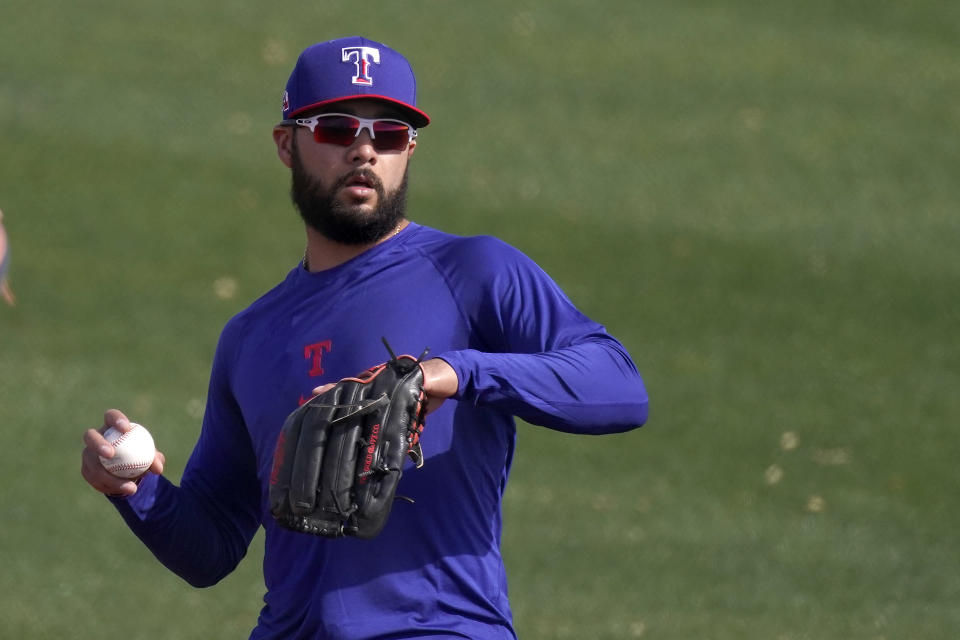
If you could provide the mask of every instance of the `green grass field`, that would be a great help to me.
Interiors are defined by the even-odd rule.
[[[302,229],[288,198],[288,173],[276,158],[269,132],[279,116],[281,91],[298,52],[313,42],[360,32],[405,52],[419,73],[420,103],[435,119],[422,133],[411,176],[410,217],[459,234],[497,234],[535,258],[585,311],[626,342],[648,383],[652,413],[644,430],[590,440],[521,425],[517,458],[506,500],[504,548],[520,638],[845,640],[948,639],[960,628],[960,516],[956,465],[960,398],[960,4],[930,0],[894,3],[839,0],[608,1],[294,3],[284,6],[258,2],[70,3],[8,0],[0,11],[0,200],[12,248],[11,280],[19,306],[0,306],[0,426],[7,442],[0,452],[0,636],[15,638],[91,638],[115,634],[128,609],[141,620],[129,639],[246,638],[261,606],[260,538],[238,571],[213,589],[195,590],[162,568],[79,476],[80,435],[110,406],[121,406],[152,429],[176,480],[196,438],[214,344],[224,321],[284,276],[302,250]]]

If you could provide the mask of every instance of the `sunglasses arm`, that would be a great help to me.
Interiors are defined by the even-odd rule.
[[[281,126],[296,126],[298,125],[307,127],[312,133],[316,126],[317,122],[312,119],[284,119],[278,124]]]

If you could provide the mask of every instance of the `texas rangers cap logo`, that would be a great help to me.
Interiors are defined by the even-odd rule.
[[[374,47],[358,46],[341,48],[341,62],[352,62],[355,66],[355,73],[352,79],[352,83],[356,85],[367,86],[373,86],[373,80],[370,74],[370,63],[380,65],[380,50]]]

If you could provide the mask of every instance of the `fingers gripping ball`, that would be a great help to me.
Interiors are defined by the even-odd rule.
[[[105,439],[114,447],[115,453],[113,458],[100,457],[100,461],[106,470],[117,477],[126,478],[136,478],[144,474],[152,465],[156,453],[155,446],[152,436],[146,428],[136,423],[131,423],[132,429],[126,432],[122,432],[114,428],[110,428],[103,434]]]
[[[383,529],[390,512],[406,455],[420,467],[423,460],[420,443],[426,406],[420,359],[407,355],[396,357],[391,350],[391,360],[352,378],[344,378],[332,388],[308,401],[287,418],[278,437],[269,489],[271,512],[277,522],[285,528],[326,537],[351,536],[372,539]]]

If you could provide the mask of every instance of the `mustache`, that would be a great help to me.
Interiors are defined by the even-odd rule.
[[[356,179],[361,179],[368,183],[378,194],[382,198],[385,194],[384,188],[382,182],[377,175],[368,169],[357,169],[346,174],[337,180],[333,187],[332,192],[338,191],[352,181]]]

